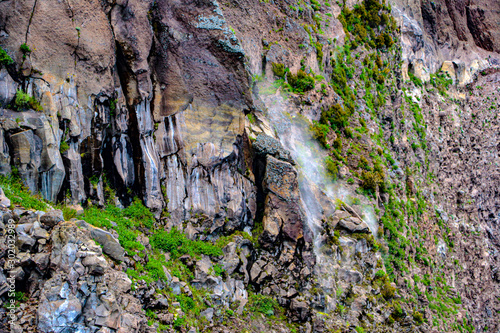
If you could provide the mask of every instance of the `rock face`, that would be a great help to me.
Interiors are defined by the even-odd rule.
[[[241,321],[250,307],[259,317],[285,314],[305,332],[344,331],[407,331],[458,330],[499,330],[499,288],[498,187],[498,87],[500,83],[500,3],[494,0],[374,1],[307,2],[239,0],[219,1],[142,0],[96,1],[0,0],[0,46],[14,61],[0,61],[0,175],[18,174],[28,189],[51,202],[76,206],[126,208],[137,196],[157,217],[149,230],[139,222],[125,231],[109,218],[99,222],[110,226],[106,231],[79,220],[65,221],[62,209],[38,212],[22,209],[15,193],[8,198],[0,190],[0,299],[8,292],[7,271],[31,299],[16,310],[22,319],[12,331],[69,332],[153,332],[165,325],[171,330],[181,327],[191,298],[207,306],[201,314],[210,324],[206,330],[227,331],[226,320],[236,313]],[[152,246],[147,238],[176,227],[192,242],[223,243],[216,255],[179,255],[167,269],[157,257],[170,257]],[[390,28],[383,48],[379,45],[382,27],[372,27],[373,19],[344,28],[347,14],[370,11],[373,7]],[[8,269],[7,223],[14,218],[18,263]],[[312,86],[309,90],[291,84],[301,68]],[[300,124],[307,135],[298,137],[290,123]],[[127,253],[118,239],[135,244]],[[155,272],[154,282],[146,279],[143,271]],[[263,324],[249,330],[264,331],[271,329]],[[33,98],[24,103],[22,91]],[[147,318],[159,323],[150,327]]]
[[[106,184],[113,186],[125,205],[131,198],[129,188],[144,197],[145,204],[159,215],[164,208],[169,211],[175,222],[203,211],[213,217],[227,218],[235,223],[252,220],[255,213],[254,184],[245,175],[246,166],[243,154],[244,111],[253,108],[248,75],[244,65],[243,51],[236,37],[227,24],[217,2],[203,4],[162,1],[157,2],[139,1],[111,4],[88,1],[73,5],[25,1],[17,6],[2,2],[0,21],[4,34],[0,42],[12,57],[22,63],[24,76],[20,76],[9,68],[1,71],[2,105],[9,103],[21,81],[36,98],[40,99],[45,115],[32,112],[11,113],[4,111],[5,134],[2,138],[13,151],[4,151],[1,166],[8,167],[10,155],[30,189],[53,201],[69,192],[73,201],[80,202],[90,198],[100,205],[104,202],[100,191]],[[27,27],[27,44],[38,47],[25,59],[16,51],[21,37],[19,26]],[[60,28],[48,31],[44,20],[56,18]],[[92,43],[92,36],[99,36],[99,43]],[[63,54],[53,61],[54,51]],[[67,147],[58,151],[61,141]],[[42,78],[31,78],[32,72]],[[17,16],[15,22],[6,18]],[[10,120],[19,119],[14,125]],[[63,43],[65,48],[55,47]]]
[[[464,85],[471,82],[477,72],[483,69],[500,64],[498,57],[500,49],[500,35],[494,24],[498,19],[498,1],[438,1],[417,3],[413,1],[403,0],[396,0],[392,5],[393,16],[397,19],[402,33],[402,42],[403,74],[407,71],[411,71],[419,78],[425,81],[430,80],[430,74],[440,71],[443,62],[448,61],[456,72],[451,77],[462,85]]]

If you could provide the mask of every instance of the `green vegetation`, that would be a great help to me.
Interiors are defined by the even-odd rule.
[[[351,114],[350,112],[342,108],[339,104],[332,105],[328,110],[323,110],[321,114],[320,123],[322,124],[329,125],[332,129],[336,129],[341,130],[348,126],[348,120]]]
[[[108,102],[110,103],[109,107],[110,111],[110,115],[113,117],[114,117],[116,113],[116,109],[118,101],[117,99],[112,99]]]
[[[288,82],[291,87],[293,92],[298,93],[303,93],[305,92],[313,89],[315,81],[313,77],[304,72],[303,70],[299,69],[297,73],[298,74],[288,73],[287,78]]]
[[[48,207],[42,198],[37,195],[31,194],[29,190],[23,183],[16,168],[13,166],[11,177],[0,176],[0,186],[4,191],[6,196],[10,199],[12,204],[17,204],[22,206],[27,209],[31,209],[45,211]]]
[[[447,97],[447,91],[449,87],[453,82],[453,81],[449,76],[447,73],[439,72],[438,73],[430,75],[430,82],[438,91],[442,96]]]
[[[222,256],[223,252],[220,248],[208,242],[191,240],[187,238],[185,234],[182,233],[175,228],[168,232],[162,231],[154,234],[151,238],[151,243],[154,248],[157,248],[170,253],[173,258],[177,258],[184,254],[188,254],[192,256],[198,256],[202,254],[214,257]]]
[[[93,206],[87,208],[82,218],[89,223],[98,227],[104,227],[116,230],[119,235],[120,244],[130,253],[134,251],[142,251],[145,247],[136,240],[138,233],[137,228],[141,227],[152,228],[155,220],[153,215],[142,203],[139,198],[135,198],[132,204],[123,210],[113,205],[108,205],[105,209],[100,209]]]
[[[31,53],[32,51],[29,46],[26,43],[22,43],[24,44],[21,44],[20,49],[22,51],[23,55],[23,59],[26,59],[27,55]]]
[[[249,294],[247,307],[247,311],[255,313],[261,313],[267,316],[273,316],[278,309],[279,311],[279,306],[276,300],[275,301],[272,297],[259,294]]]
[[[43,109],[39,103],[34,97],[30,96],[26,93],[21,90],[17,90],[14,102],[14,105],[11,105],[11,108],[15,110],[22,111],[26,110],[31,108],[32,109],[36,111],[43,111]]]
[[[6,66],[8,66],[14,63],[13,59],[8,55],[4,49],[0,48],[0,67],[1,69],[1,65]]]
[[[67,151],[69,150],[69,146],[67,142],[65,141],[61,141],[60,148],[60,153],[63,154]]]
[[[286,69],[284,65],[282,64],[276,63],[272,63],[272,70],[274,75],[279,78],[284,78],[286,73]]]
[[[344,28],[347,38],[352,35],[351,49],[355,49],[359,45],[366,45],[372,48],[390,48],[394,43],[390,33],[396,30],[397,25],[394,19],[390,14],[389,8],[375,0],[365,0],[360,4],[355,5],[352,11],[344,5],[341,13],[338,17]],[[383,30],[378,28],[383,26]]]

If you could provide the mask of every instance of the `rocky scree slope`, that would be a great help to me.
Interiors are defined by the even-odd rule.
[[[124,257],[104,258],[85,232],[74,231],[74,224],[95,230],[78,220],[40,227],[47,232],[48,247],[34,234],[41,212],[5,185],[7,197],[28,209],[17,212],[18,238],[28,240],[28,257],[49,252],[54,269],[46,269],[29,260],[16,268],[19,289],[32,298],[25,304],[20,296],[20,330],[104,332],[126,330],[248,329],[256,332],[274,326],[283,331],[447,331],[496,330],[498,313],[496,161],[496,132],[498,44],[496,3],[426,2],[297,3],[248,1],[238,2],[61,1],[1,1],[0,19],[2,55],[1,84],[2,121],[0,169],[4,175],[17,174],[28,189],[48,200],[88,206],[82,219],[113,234],[124,249]],[[307,175],[282,147],[268,117],[273,108],[308,127],[329,155],[324,162],[330,178],[348,190],[335,202],[321,187],[308,192],[298,186]],[[311,230],[303,203],[308,196],[322,203],[319,230]],[[61,269],[58,246],[84,253],[91,258]],[[365,222],[369,205],[379,221],[379,232],[373,238]],[[115,293],[106,292],[106,277],[118,274],[124,285]],[[73,307],[62,324],[53,317],[69,303]],[[61,228],[75,234],[75,242],[57,237]],[[49,289],[60,280],[72,291]],[[139,195],[156,219],[146,210],[134,197]],[[95,314],[85,309],[87,303],[100,311]],[[64,207],[68,219],[76,213]],[[20,254],[27,251],[18,243]]]

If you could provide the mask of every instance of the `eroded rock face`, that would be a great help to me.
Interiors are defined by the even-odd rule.
[[[0,26],[7,32],[0,40],[1,45],[19,63],[23,63],[24,76],[14,75],[15,65],[7,71],[2,69],[0,79],[2,106],[7,105],[14,96],[15,90],[21,82],[28,87],[27,91],[41,101],[47,121],[41,115],[27,119],[22,114],[5,113],[5,118],[22,119],[16,126],[5,128],[5,139],[15,151],[4,150],[2,164],[8,172],[8,158],[14,156],[23,178],[33,192],[40,192],[46,198],[53,201],[68,190],[75,204],[89,198],[98,204],[103,204],[104,170],[107,180],[117,192],[119,198],[125,205],[130,199],[130,187],[143,197],[145,204],[159,216],[164,208],[169,211],[174,222],[188,218],[191,212],[206,212],[213,218],[229,219],[234,226],[250,221],[255,213],[255,188],[247,174],[243,151],[244,111],[254,108],[248,74],[245,68],[243,51],[234,33],[229,27],[217,2],[203,3],[132,1],[109,4],[90,1],[74,4],[25,1],[16,6],[3,2],[1,6]],[[37,48],[23,61],[18,49],[25,37],[16,27],[27,27],[27,44]],[[57,16],[58,27],[49,31],[43,21]],[[40,73],[42,80],[28,78],[30,73]],[[69,146],[59,153],[59,146],[63,140]],[[92,42],[91,36],[99,36],[99,42]],[[54,49],[59,54],[54,61]],[[15,15],[17,20],[6,20]]]
[[[430,75],[439,71],[444,61],[454,62],[455,66],[461,68],[459,73],[452,77],[458,84],[463,85],[471,82],[477,72],[485,68],[499,65],[498,51],[500,50],[500,36],[493,22],[497,22],[498,3],[494,1],[438,1],[418,3],[406,0],[397,0],[392,3],[392,13],[399,23],[402,33],[402,45],[403,75],[410,71],[423,81],[429,81]]]

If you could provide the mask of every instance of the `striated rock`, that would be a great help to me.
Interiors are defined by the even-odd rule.
[[[264,231],[260,237],[261,241],[267,246],[273,246],[279,234],[283,233],[284,236],[295,242],[303,236],[303,232],[302,228],[305,217],[300,204],[300,195],[298,185],[297,173],[293,166],[287,162],[281,161],[267,154],[266,159],[266,166],[263,187],[267,189],[269,193],[266,198],[263,220]]]
[[[11,135],[9,139],[12,146],[13,162],[19,170],[20,175],[24,182],[32,193],[37,193],[39,188],[38,183],[39,170],[41,163],[41,153],[43,145],[42,140],[34,134],[32,130],[27,130],[22,132]]]
[[[17,89],[18,85],[12,78],[9,74],[6,68],[0,68],[0,107],[5,107],[14,99]]]

